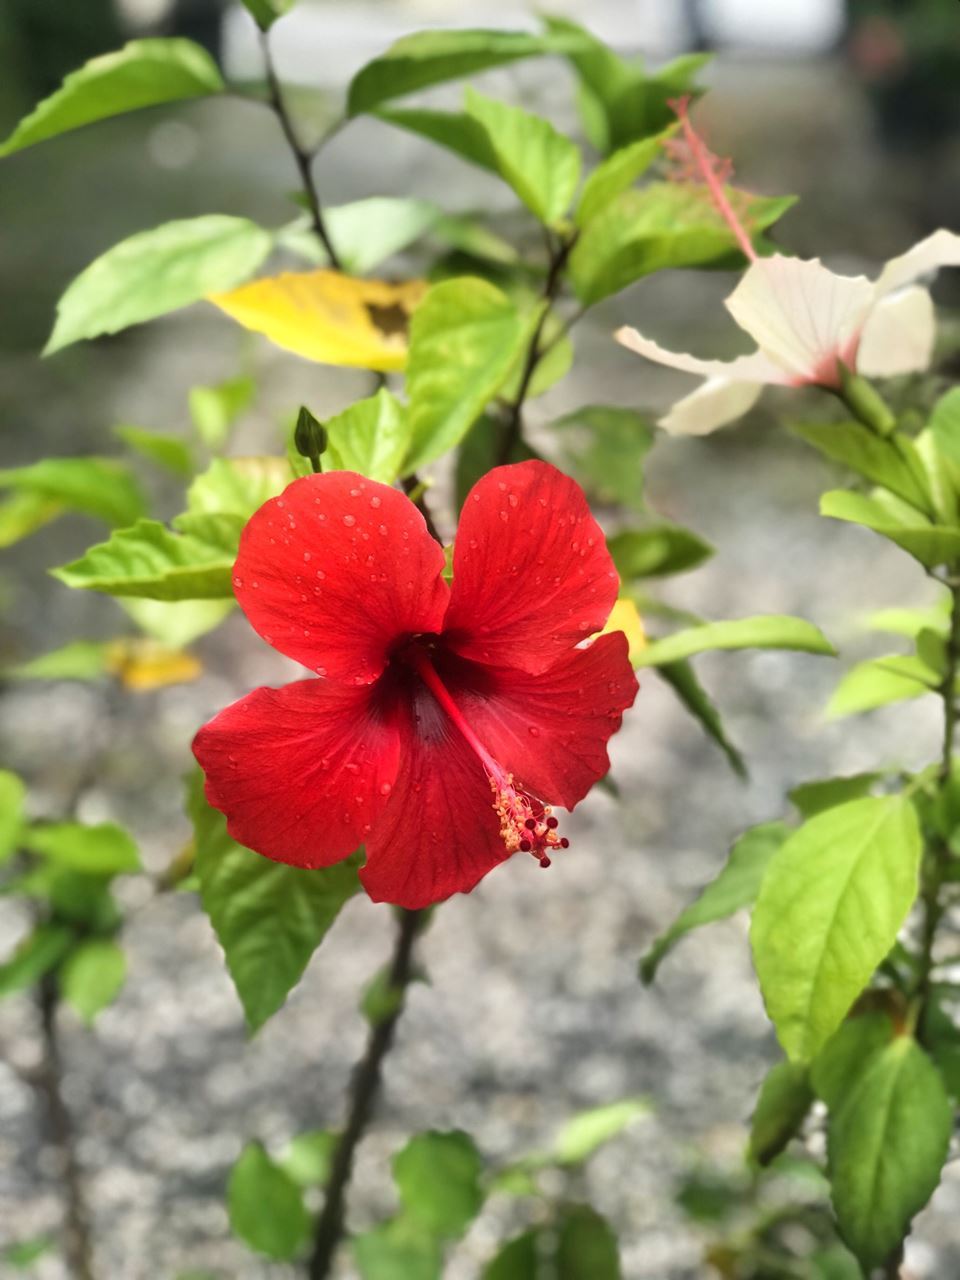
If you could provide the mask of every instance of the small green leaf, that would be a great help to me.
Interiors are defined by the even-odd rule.
[[[451,30],[425,31],[406,36],[397,41],[384,53],[365,66],[354,76],[348,89],[347,110],[349,117],[371,111],[382,103],[430,86],[470,75],[480,71],[532,56],[575,49],[582,43],[577,37],[544,35],[488,30]]]
[[[559,1234],[556,1243],[555,1280],[620,1280],[621,1272],[616,1238],[610,1226],[603,1217],[587,1205],[568,1204],[562,1207],[559,1223]]]
[[[259,1143],[250,1143],[244,1149],[230,1174],[227,1196],[231,1229],[250,1248],[275,1260],[286,1261],[295,1258],[308,1238],[311,1223],[296,1182],[270,1158]]]
[[[168,432],[154,431],[126,424],[114,427],[114,433],[134,451],[143,457],[180,476],[190,476],[193,471],[194,462],[189,445],[179,436]]]
[[[839,1109],[846,1094],[856,1082],[858,1074],[873,1056],[885,1049],[893,1040],[894,1030],[890,1019],[883,1013],[871,1012],[848,1018],[836,1030],[813,1060],[810,1070],[810,1080],[816,1094],[833,1113]]]
[[[824,493],[820,502],[821,515],[865,526],[898,545],[929,569],[960,557],[960,527],[936,527],[907,504],[901,512],[890,503],[881,503],[877,498],[841,490]]]
[[[17,492],[35,494],[42,500],[56,505],[59,510],[71,510],[98,518],[113,526],[131,525],[145,513],[145,500],[139,485],[127,466],[113,459],[93,457],[77,458],[49,458],[22,468],[0,470],[0,489],[11,489]]]
[[[573,142],[559,133],[548,121],[516,107],[484,96],[468,88],[465,98],[466,112],[485,129],[499,173],[536,217],[549,226],[557,226],[568,212],[576,190],[580,171],[580,152]]]
[[[263,503],[281,493],[295,478],[286,457],[264,456],[266,457],[214,458],[208,469],[194,479],[187,492],[188,511],[193,514],[237,516],[246,522]]]
[[[304,1189],[324,1186],[328,1179],[338,1139],[336,1134],[330,1131],[318,1130],[297,1135],[278,1156],[277,1163],[296,1184]]]
[[[845,673],[827,704],[826,713],[828,718],[835,719],[875,709],[893,702],[915,698],[937,690],[939,682],[935,674],[916,656],[888,655],[860,663]]]
[[[648,420],[634,411],[611,406],[585,405],[553,423],[553,430],[560,432],[565,456],[588,491],[602,502],[619,503],[637,510],[644,510],[643,493],[644,483],[643,460],[654,440],[654,431]]]
[[[901,1036],[861,1066],[837,1111],[831,1115],[828,1133],[828,1160],[833,1202],[841,1234],[865,1270],[884,1264],[907,1234],[912,1218],[927,1202],[938,1184],[953,1127],[952,1109],[938,1072],[922,1049],[909,1036]]]
[[[191,419],[201,440],[211,449],[221,449],[227,442],[231,429],[239,418],[251,405],[256,389],[255,381],[247,376],[238,376],[210,386],[195,386],[189,391],[188,402]]]
[[[486,226],[479,216],[468,214],[443,214],[432,229],[435,238],[468,256],[479,260],[504,266],[517,265],[520,256],[517,249],[509,242]]]
[[[479,278],[468,277],[450,280],[433,287],[413,313],[407,374],[412,444],[404,469],[411,472],[434,460],[458,444],[506,380],[517,357],[530,335],[531,327],[504,293]]]
[[[710,54],[684,54],[649,75],[641,69],[632,74],[626,83],[616,88],[607,98],[606,109],[609,125],[609,147],[616,148],[659,132],[674,120],[670,101],[683,95],[700,96],[695,81],[697,74],[710,60]]]
[[[97,1014],[115,1000],[126,979],[126,959],[122,949],[116,942],[108,939],[88,939],[71,951],[60,972],[60,986],[63,997],[87,1023],[92,1023]]]
[[[48,1236],[19,1241],[5,1246],[0,1251],[0,1258],[11,1266],[19,1270],[27,1270],[41,1257],[55,1248],[56,1242],[52,1237]]]
[[[238,515],[184,514],[174,521],[176,533],[156,521],[140,520],[132,528],[114,532],[109,541],[90,548],[82,558],[50,572],[67,586],[94,590],[117,596],[132,596],[164,601],[232,598],[232,569],[244,520]]]
[[[699,927],[729,917],[737,911],[754,903],[769,862],[790,834],[790,830],[784,823],[774,822],[752,827],[733,844],[727,862],[715,879],[707,885],[694,902],[683,911],[669,928],[654,941],[641,960],[640,975],[644,983],[652,982],[661,961],[683,935]]]
[[[80,340],[111,334],[199,301],[212,293],[224,292],[250,279],[272,249],[272,235],[247,219],[224,215],[208,215],[170,222],[122,241],[97,259],[70,284],[58,303],[56,325],[43,353],[49,355]]]
[[[661,134],[635,142],[615,152],[593,170],[585,182],[577,207],[575,221],[582,229],[617,196],[631,187],[638,177],[644,173],[662,152],[665,140],[676,130],[672,127]]]
[[[873,483],[884,486],[926,515],[935,514],[925,468],[911,440],[903,435],[882,436],[858,422],[833,423],[821,423],[792,426],[793,431],[827,457],[846,466]]]
[[[257,1031],[282,1005],[347,900],[360,889],[355,858],[321,870],[303,870],[269,860],[234,842],[227,833],[225,817],[208,805],[204,797],[202,773],[192,774],[188,792],[188,811],[194,827],[201,901],[219,939],[251,1033]]]
[[[104,642],[76,641],[7,669],[3,673],[8,679],[92,680],[102,677],[107,670],[110,658],[111,645]]]
[[[25,847],[54,863],[59,867],[89,874],[106,875],[132,873],[142,869],[137,847],[127,832],[112,822],[86,826],[75,821],[35,825],[28,828],[23,837]]]
[[[618,1136],[639,1117],[650,1115],[650,1105],[641,1098],[626,1098],[615,1102],[588,1109],[575,1115],[565,1122],[557,1134],[552,1147],[552,1157],[558,1164],[573,1165],[584,1163],[602,1146]]]
[[[929,608],[914,608],[896,607],[875,611],[865,618],[865,625],[872,630],[891,633],[914,639],[925,629],[931,629],[945,637],[949,630],[949,594],[943,593],[940,603]]]
[[[482,1280],[537,1280],[542,1269],[541,1261],[540,1232],[534,1228],[508,1241],[487,1264],[482,1273]]]
[[[64,510],[61,504],[36,492],[26,490],[16,491],[0,502],[0,549],[12,546],[60,516]]]
[[[840,805],[848,801],[869,795],[874,785],[882,775],[877,773],[864,773],[860,774],[814,781],[799,785],[789,792],[788,796],[803,818],[809,818],[820,812]]]
[[[243,4],[263,32],[268,31],[275,22],[291,10],[296,0],[242,0]]]
[[[774,855],[764,876],[753,917],[751,935],[755,966],[768,1013],[787,1056],[794,1061],[810,1061],[831,1036],[892,946],[916,897],[922,844],[914,806],[898,797],[866,797],[824,811],[807,821]]]
[[[393,985],[390,980],[390,970],[385,968],[378,971],[366,986],[361,999],[360,1007],[364,1016],[372,1025],[376,1025],[394,1016],[404,1003],[404,988]]]
[[[663,524],[638,530],[629,530],[616,535],[608,541],[608,547],[622,580],[629,581],[651,577],[668,576],[685,572],[700,565],[713,554],[713,548],[695,533],[679,526]]]
[[[352,1249],[360,1280],[441,1280],[443,1261],[441,1242],[404,1218],[400,1217],[351,1239]]]
[[[26,790],[24,783],[16,774],[6,770],[0,770],[0,865],[8,860],[17,849],[24,826]]]
[[[787,1146],[796,1135],[814,1100],[814,1095],[809,1082],[809,1071],[806,1066],[781,1060],[770,1070],[764,1080],[752,1119],[749,1149],[751,1158],[763,1167],[770,1164]]]
[[[480,1183],[482,1160],[472,1139],[465,1133],[458,1131],[444,1133],[432,1131],[414,1136],[392,1160],[393,1174],[405,1212],[427,1231],[439,1237],[454,1239],[462,1235],[481,1207],[484,1197]]]
[[[569,258],[571,282],[580,301],[589,306],[621,290],[643,276],[665,268],[725,265],[737,256],[733,233],[709,202],[692,188],[666,183],[651,183],[642,190],[628,190],[615,197],[584,227]],[[793,204],[793,198],[745,197],[744,193],[732,193],[739,199],[747,199],[747,224],[758,234],[778,220]]]
[[[128,614],[142,631],[171,649],[181,649],[219,625],[235,606],[235,601],[229,599],[169,601],[130,597],[116,600],[121,609]]]
[[[498,173],[497,158],[486,129],[479,121],[465,112],[451,112],[422,108],[385,110],[376,113],[379,120],[430,140],[483,169]]]
[[[69,949],[75,936],[72,930],[59,925],[46,924],[39,926],[22,941],[8,960],[0,965],[0,997],[29,988],[57,965]]]
[[[817,627],[802,619],[776,615],[760,615],[755,617],[698,625],[652,642],[639,656],[638,666],[645,667],[672,663],[705,651],[751,649],[782,649],[822,655],[834,655],[835,651]]]
[[[354,402],[348,408],[325,423],[327,434],[327,449],[322,459],[324,471],[341,470],[355,471],[381,483],[392,484],[396,481],[411,443],[412,433],[410,417],[406,409],[391,392],[384,388],[371,397]]]
[[[11,135],[0,147],[0,157],[92,122],[159,104],[221,92],[225,87],[217,67],[203,48],[185,38],[131,40],[123,49],[97,57],[67,76],[58,90],[39,104],[32,113],[23,119]]]
[[[747,767],[742,755],[727,736],[720,714],[698,679],[691,664],[686,660],[660,664],[655,670],[659,677],[669,685],[683,705],[700,724],[709,737],[720,747],[734,772],[742,779],[747,778]]]
[[[934,407],[929,424],[929,428],[938,451],[951,462],[960,467],[960,387],[954,387],[939,399]]]
[[[324,209],[326,228],[344,270],[355,275],[364,275],[421,238],[432,229],[442,216],[439,207],[427,201],[411,197],[373,197]],[[329,259],[309,219],[301,219],[279,233],[279,242],[317,265],[328,264]]]

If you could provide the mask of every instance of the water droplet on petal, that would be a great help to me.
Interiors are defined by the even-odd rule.
[[[375,496],[370,499],[370,506],[374,508],[378,508],[382,505],[382,501],[380,497]]]
[[[347,527],[353,527],[356,523],[356,519],[354,516],[347,514],[342,517],[342,523]]]
[[[388,782],[384,782],[380,784],[379,790],[381,795],[385,796],[389,795],[392,790],[392,785]]]

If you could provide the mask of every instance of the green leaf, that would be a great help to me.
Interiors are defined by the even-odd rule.
[[[865,526],[898,545],[929,569],[960,557],[960,528],[948,527],[936,527],[909,506],[894,515],[889,504],[882,504],[877,498],[841,490],[826,492],[821,498],[820,511],[822,515]]]
[[[462,506],[474,484],[491,469],[499,464],[504,437],[505,425],[502,420],[483,415],[473,425],[462,442],[457,453],[455,474],[456,499],[458,507]],[[538,454],[521,438],[514,442],[507,460],[510,464],[539,458]]]
[[[39,104],[32,113],[23,119],[11,135],[0,147],[0,157],[95,121],[168,102],[221,92],[225,87],[217,67],[204,49],[185,38],[135,40],[128,43],[123,49],[97,57],[67,76],[58,90]]]
[[[8,860],[17,849],[24,826],[26,790],[24,783],[17,775],[9,771],[0,769],[0,865]]]
[[[894,943],[917,894],[922,843],[914,806],[898,797],[867,797],[826,810],[807,821],[775,854],[764,877],[753,916],[751,935],[755,966],[768,1013],[788,1058],[798,1062],[813,1058],[838,1026]]]
[[[371,397],[354,402],[348,408],[325,423],[328,438],[327,449],[322,459],[324,471],[352,470],[384,484],[393,484],[399,475],[412,438],[410,417],[406,409],[391,392],[384,388]]]
[[[238,376],[210,386],[195,386],[189,391],[188,402],[191,418],[201,440],[211,449],[220,449],[225,445],[235,421],[250,407],[257,386],[250,376]]]
[[[268,31],[275,22],[291,10],[296,0],[242,0],[243,4],[262,31]]]
[[[562,1207],[559,1223],[559,1235],[556,1245],[555,1280],[620,1280],[621,1274],[616,1237],[605,1219],[588,1205],[569,1204]]]
[[[828,1160],[833,1202],[842,1237],[865,1269],[883,1265],[905,1237],[913,1217],[928,1201],[939,1182],[952,1130],[952,1110],[941,1079],[929,1058],[911,1037],[901,1036],[863,1065],[837,1112],[831,1115],[828,1133]]]
[[[304,1133],[293,1138],[277,1159],[277,1163],[296,1184],[304,1189],[324,1186],[328,1179],[338,1139],[336,1134],[330,1131],[318,1130]]]
[[[812,781],[798,786],[789,791],[788,797],[803,818],[809,818],[824,810],[838,806],[848,801],[869,795],[874,785],[882,775],[877,773],[862,773],[862,774]]]
[[[893,702],[915,698],[936,690],[939,684],[937,677],[919,658],[913,656],[890,655],[860,663],[845,673],[827,704],[826,714],[830,720],[875,709]]]
[[[636,70],[623,85],[616,86],[606,98],[610,148],[617,148],[661,131],[675,119],[670,100],[688,94],[699,96],[694,78],[710,59],[710,54],[684,54],[651,74]]]
[[[434,236],[442,242],[473,258],[503,266],[514,266],[520,261],[519,251],[509,242],[486,226],[480,215],[464,214],[444,214],[432,228]]]
[[[0,550],[15,544],[52,521],[62,514],[63,508],[61,504],[38,493],[29,491],[18,491],[0,502]]]
[[[656,668],[658,676],[668,684],[685,707],[701,725],[709,737],[720,747],[734,772],[742,779],[747,778],[747,767],[742,755],[727,736],[719,712],[702,686],[689,662],[683,660],[675,662],[662,664]]]
[[[235,601],[227,599],[208,600],[162,601],[129,597],[116,602],[144,633],[172,649],[181,649],[219,625],[235,606]]]
[[[934,408],[928,425],[938,452],[954,464],[960,466],[960,387],[954,387],[939,399]]]
[[[549,226],[557,226],[568,212],[578,185],[580,169],[580,152],[573,142],[559,133],[548,121],[511,105],[484,96],[468,87],[465,97],[466,112],[486,130],[499,173],[536,217]]]
[[[336,247],[338,258],[344,270],[355,275],[365,274],[418,240],[431,230],[442,216],[439,207],[425,200],[409,197],[374,197],[324,209],[324,220],[331,240]],[[309,219],[301,219],[279,233],[279,242],[317,265],[327,264],[329,259]]]
[[[255,511],[269,499],[281,493],[294,478],[289,462],[285,457],[265,456],[266,457],[214,458],[208,469],[194,479],[187,492],[187,505],[190,513],[201,515],[231,515],[240,517],[245,523]]]
[[[581,43],[577,38],[488,30],[430,30],[406,36],[397,41],[383,54],[365,66],[354,77],[348,89],[347,112],[350,117],[370,111],[382,103],[433,85],[464,77],[480,71],[532,56],[575,49]]]
[[[291,1260],[297,1255],[309,1236],[311,1221],[303,1203],[301,1192],[295,1181],[270,1158],[259,1143],[249,1143],[231,1170],[227,1193],[228,1210],[232,1231],[253,1250],[279,1261]]]
[[[404,989],[395,985],[391,981],[389,968],[381,968],[365,987],[360,1004],[361,1011],[369,1023],[376,1025],[394,1016],[403,1005],[405,996]]]
[[[460,1131],[446,1132],[431,1131],[414,1136],[392,1160],[393,1175],[405,1212],[428,1232],[439,1237],[453,1239],[462,1235],[481,1207],[484,1195],[480,1182],[483,1167],[481,1158],[470,1135]]]
[[[25,847],[51,861],[59,867],[89,874],[110,875],[136,872],[142,868],[136,845],[127,832],[112,822],[86,826],[75,821],[33,825],[24,833],[23,842]]]
[[[69,949],[75,936],[72,930],[58,925],[46,924],[39,926],[19,944],[10,959],[0,965],[0,997],[29,988],[57,965]]]
[[[482,1280],[538,1280],[541,1269],[540,1231],[532,1228],[504,1244],[483,1270]]]
[[[139,485],[127,466],[113,459],[93,457],[77,458],[49,458],[25,467],[0,470],[0,488],[33,494],[42,500],[56,505],[59,510],[71,510],[95,517],[115,526],[130,525],[144,514],[146,507],[145,500]]]
[[[92,1023],[98,1013],[114,1001],[122,987],[126,977],[126,959],[122,949],[116,942],[108,939],[88,939],[71,951],[60,972],[60,987],[63,997],[87,1023]]]
[[[552,1147],[552,1158],[561,1165],[576,1165],[585,1162],[602,1146],[618,1136],[639,1117],[650,1115],[650,1105],[641,1098],[626,1098],[611,1103],[591,1108],[575,1115],[565,1122],[557,1134]]]
[[[712,206],[694,189],[669,183],[651,183],[642,190],[628,190],[615,197],[584,227],[569,259],[571,282],[582,304],[592,305],[646,275],[665,268],[724,265],[736,257],[733,233]],[[793,197],[752,197],[730,192],[738,200],[746,200],[746,222],[757,235],[775,222],[792,206]]]
[[[730,916],[755,902],[769,862],[791,833],[785,823],[773,822],[751,828],[733,844],[727,862],[715,879],[708,884],[700,894],[654,942],[640,960],[640,977],[645,984],[651,983],[662,960],[680,938],[695,929]]]
[[[671,128],[656,136],[640,140],[618,150],[594,169],[585,182],[577,207],[575,221],[582,229],[609,204],[616,196],[629,189],[660,155],[665,141],[675,130]]]
[[[52,571],[53,575],[70,587],[90,589],[118,596],[133,596],[165,601],[232,598],[232,569],[244,520],[238,515],[191,514],[175,518],[176,533],[157,521],[141,520],[131,528],[114,532],[109,541],[93,546],[78,560]]]
[[[781,649],[833,656],[836,652],[817,627],[802,619],[777,615],[760,615],[755,617],[698,625],[652,642],[639,656],[638,667],[661,666],[707,651],[759,648],[764,649]]]
[[[360,1280],[441,1280],[443,1259],[440,1241],[425,1233],[402,1216],[352,1239],[352,1249]]]
[[[814,1100],[814,1095],[809,1082],[809,1070],[805,1065],[782,1061],[772,1067],[763,1082],[751,1123],[749,1150],[751,1158],[762,1166],[769,1165],[787,1146],[797,1134]]]
[[[172,433],[149,430],[132,425],[124,425],[115,426],[114,432],[121,439],[136,453],[179,476],[191,476],[194,464],[190,446],[179,436]]]
[[[251,278],[272,249],[272,235],[248,219],[224,215],[207,215],[170,222],[130,237],[107,251],[72,281],[58,303],[56,324],[43,353],[49,355],[80,340],[117,332],[199,301],[212,293],[225,292]]]
[[[935,514],[925,467],[911,440],[900,434],[884,437],[858,422],[843,422],[834,424],[825,423],[794,425],[792,430],[828,458],[844,465],[873,483],[883,486],[906,501],[926,515]]]
[[[407,472],[416,470],[456,446],[503,384],[529,336],[532,327],[506,295],[492,285],[475,277],[448,280],[431,288],[412,316],[407,378],[412,445],[404,468]]]
[[[884,1013],[874,1012],[851,1017],[842,1023],[813,1060],[810,1071],[810,1080],[817,1096],[834,1112],[839,1109],[847,1093],[856,1082],[858,1074],[873,1056],[885,1049],[891,1042],[894,1032],[890,1019]]]
[[[895,607],[876,611],[868,615],[865,620],[865,625],[872,630],[902,635],[914,640],[924,630],[933,630],[945,637],[949,631],[949,595],[944,593],[939,603],[929,608],[915,608]]]
[[[634,411],[611,406],[586,405],[554,422],[551,428],[562,433],[564,457],[569,461],[583,484],[599,501],[625,505],[636,510],[644,510],[643,493],[644,483],[643,460],[654,440],[654,431],[647,419]]]
[[[46,1236],[16,1242],[7,1245],[0,1249],[0,1258],[11,1266],[19,1270],[27,1270],[41,1257],[55,1248],[56,1242],[52,1237]]]
[[[385,110],[376,113],[379,120],[435,142],[479,167],[494,173],[498,172],[497,158],[488,133],[480,121],[465,112],[451,112],[422,108]]]
[[[75,641],[67,645],[6,669],[3,673],[5,677],[15,679],[88,680],[94,680],[105,674],[109,663],[111,644],[105,642]]]
[[[695,533],[679,526],[665,524],[638,530],[627,530],[608,540],[608,547],[622,580],[629,581],[643,578],[674,575],[693,569],[713,555],[713,548]]]
[[[347,900],[360,889],[355,858],[321,870],[302,870],[269,860],[234,842],[227,833],[225,818],[206,803],[201,773],[192,774],[188,792],[188,811],[194,828],[201,901],[225,954],[227,966],[237,990],[251,1034],[259,1029],[282,1005]]]

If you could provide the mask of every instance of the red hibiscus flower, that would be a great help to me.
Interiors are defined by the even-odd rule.
[[[549,805],[572,808],[609,768],[606,745],[638,691],[622,632],[581,644],[604,625],[617,593],[617,577],[602,535],[577,484],[546,463],[528,462],[494,469],[476,484],[464,505],[455,546],[452,587],[442,577],[446,558],[414,505],[399,491],[346,471],[300,478],[255,513],[244,530],[235,569],[235,595],[252,625],[267,642],[323,677],[255,691],[220,713],[196,735],[194,751],[206,774],[206,797],[225,814],[232,837],[269,858],[305,868],[329,866],[365,844],[367,861],[359,874],[370,898],[414,909],[472,889],[489,870],[519,850],[549,866],[549,853],[568,846]]]

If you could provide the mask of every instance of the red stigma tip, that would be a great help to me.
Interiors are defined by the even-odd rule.
[[[570,840],[564,837],[560,839],[559,843],[561,848],[565,849],[569,848],[570,844]]]
[[[539,864],[543,869],[547,868],[552,865],[550,858],[544,855],[539,858]]]

